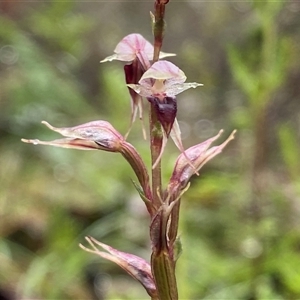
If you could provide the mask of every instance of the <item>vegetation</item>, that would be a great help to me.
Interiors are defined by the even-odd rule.
[[[5,1],[0,3],[0,271],[0,296],[5,299],[148,299],[146,292],[119,267],[84,252],[78,246],[88,234],[105,243],[147,259],[150,254],[147,213],[130,180],[135,175],[121,156],[103,152],[86,152],[25,145],[20,142],[21,138],[38,137],[43,141],[57,137],[39,124],[42,119],[61,127],[80,124],[93,120],[111,120],[118,131],[125,135],[129,126],[130,106],[121,66],[117,63],[100,65],[99,61],[109,55],[123,36],[136,31],[151,41],[149,11],[154,9],[152,2],[54,2],[36,3]],[[300,2],[246,2],[171,2],[166,12],[167,29],[162,51],[178,53],[170,60],[185,71],[188,78],[204,84],[200,89],[188,91],[178,97],[178,116],[186,148],[201,142],[214,135],[223,127],[228,135],[235,127],[238,131],[236,138],[222,154],[203,168],[199,177],[194,177],[188,193],[182,199],[180,229],[183,251],[177,266],[180,299],[296,299],[300,297],[299,247],[300,243],[299,176],[299,76],[299,20]],[[162,162],[165,185],[168,181],[179,151],[169,142]],[[135,122],[128,140],[137,147],[143,158],[149,157],[148,144],[143,140],[140,125]]]

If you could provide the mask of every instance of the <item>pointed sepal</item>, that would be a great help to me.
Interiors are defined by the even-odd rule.
[[[149,295],[149,296],[153,298],[157,297],[156,288],[153,278],[150,264],[143,259],[135,255],[117,250],[112,247],[98,241],[92,237],[86,237],[86,239],[92,248],[92,249],[86,247],[81,244],[79,246],[84,250],[91,253],[98,255],[103,258],[111,261],[117,264],[129,274],[133,278],[141,283]],[[105,252],[98,249],[98,247],[102,248]]]
[[[197,173],[201,169],[203,165],[221,152],[230,141],[234,139],[235,129],[231,134],[223,143],[218,146],[213,147],[209,149],[210,145],[217,139],[219,138],[223,131],[222,129],[217,135],[209,139],[204,142],[189,148],[183,153],[179,155],[176,161],[174,169],[168,185],[168,194],[176,194],[182,190],[188,183],[190,179],[195,173],[195,168]]]
[[[182,141],[181,137],[181,133],[179,125],[176,118],[175,118],[172,124],[172,127],[170,132],[170,136],[176,146],[185,157],[190,166],[191,166],[197,175],[198,175],[197,171],[193,164],[186,155],[184,147]],[[158,163],[161,159],[162,156],[168,140],[168,136],[164,127],[162,128],[164,129],[163,132],[162,145],[159,156],[158,157],[156,161],[153,165],[152,168],[154,169]]]
[[[122,147],[123,142],[125,141],[122,135],[109,123],[105,121],[95,121],[83,124],[78,126],[72,127],[68,127],[58,128],[51,125],[47,121],[42,121],[42,123],[52,130],[61,134],[67,138],[50,141],[42,141],[35,139],[22,139],[23,142],[28,143],[54,146],[59,147],[66,148],[70,148],[84,150],[102,150],[112,152],[120,152]]]
[[[142,96],[137,93],[132,89],[128,87],[129,92],[131,99],[131,114],[130,125],[128,131],[125,136],[125,140],[129,134],[133,124],[135,120],[138,113],[140,119],[142,123],[142,130],[144,139],[146,139],[146,132],[145,127],[143,121],[143,111]],[[132,84],[137,83],[140,79],[142,75],[143,71],[140,64],[136,58],[131,64],[128,64],[124,66],[124,68],[126,84]]]

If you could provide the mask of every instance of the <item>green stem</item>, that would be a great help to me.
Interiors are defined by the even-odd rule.
[[[157,290],[160,300],[174,300],[178,299],[178,295],[175,275],[174,268],[175,270],[175,265],[168,252],[163,251],[158,255],[152,254],[151,261],[152,267],[152,271],[155,276],[155,281],[157,286]]]
[[[148,171],[141,157],[134,147],[129,143],[125,142],[124,142],[122,146],[121,154],[127,161],[131,166],[136,175],[143,190],[145,196],[150,202],[152,199],[152,193],[150,188]],[[153,207],[148,205],[147,208],[151,216],[155,215],[154,214]]]
[[[173,207],[170,206],[168,199],[167,198],[161,206],[160,210],[153,221],[157,224],[152,224],[154,232],[152,243],[154,244],[153,251],[151,258],[152,269],[152,273],[156,283],[157,292],[160,300],[174,300],[178,299],[177,285],[176,281],[175,272],[175,262],[173,256],[173,249],[174,248],[170,249],[167,236],[168,234],[168,220]]]

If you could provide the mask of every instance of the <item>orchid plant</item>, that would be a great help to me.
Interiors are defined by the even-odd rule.
[[[184,72],[172,63],[164,59],[175,54],[161,52],[163,39],[165,7],[169,0],[156,0],[154,5],[155,11],[152,16],[154,39],[154,46],[139,34],[131,34],[123,38],[116,47],[113,55],[106,58],[100,62],[118,60],[124,62],[125,81],[130,95],[132,110],[129,129],[124,136],[120,133],[107,121],[95,121],[73,127],[57,128],[44,121],[42,123],[52,130],[61,134],[64,138],[51,141],[42,141],[35,139],[22,139],[23,142],[84,150],[102,150],[110,152],[120,153],[128,162],[136,175],[138,182],[134,184],[149,214],[150,220],[150,235],[152,250],[150,262],[132,254],[122,252],[89,236],[85,238],[92,248],[80,244],[80,248],[116,263],[135,279],[140,282],[152,299],[161,300],[178,299],[178,295],[175,272],[176,262],[180,254],[181,245],[177,235],[181,197],[189,187],[191,177],[195,174],[199,175],[199,171],[205,163],[221,152],[230,140],[234,138],[235,130],[222,144],[210,148],[211,144],[222,134],[222,130],[215,136],[185,150],[182,143],[179,125],[176,118],[177,114],[177,95],[190,88],[195,88],[203,85],[198,83],[185,83],[186,79]],[[143,102],[147,102],[149,106],[150,147],[152,164],[151,170],[147,170],[142,158],[133,145],[127,141],[129,132],[138,114],[140,119],[143,120]],[[161,181],[161,160],[168,138],[171,137],[175,144],[181,152],[175,163],[173,172],[166,188],[163,188]],[[147,132],[142,124],[144,139]]]

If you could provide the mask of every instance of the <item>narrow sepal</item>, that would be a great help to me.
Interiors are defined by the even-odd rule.
[[[84,250],[91,253],[98,255],[103,258],[111,261],[115,263],[125,270],[127,273],[142,284],[147,292],[151,297],[157,297],[156,287],[153,278],[150,264],[143,259],[135,255],[120,251],[98,241],[92,237],[86,237],[86,239],[91,246],[92,250],[80,244],[79,246]],[[99,246],[107,252],[103,252],[96,247]]]
[[[146,132],[145,127],[143,121],[143,113],[142,96],[137,93],[132,89],[128,87],[129,92],[131,99],[131,114],[130,125],[128,130],[125,136],[125,140],[129,134],[133,124],[135,121],[137,114],[139,114],[139,119],[141,120],[142,124],[142,130],[144,139],[146,139]],[[124,68],[126,84],[133,84],[138,82],[142,75],[143,71],[141,67],[141,65],[137,59],[136,59],[130,64],[128,64],[124,66]]]
[[[187,156],[185,152],[181,137],[181,133],[179,125],[176,118],[175,118],[170,135],[173,141],[177,147],[181,152],[184,157],[185,157],[187,162],[190,166],[195,172],[198,175],[197,171],[195,167],[191,161]]]
[[[156,160],[152,166],[152,169],[155,169],[159,163],[161,159],[165,148],[168,140],[168,138],[164,130],[162,129],[161,130],[161,135],[162,133],[161,141],[161,145],[159,154]],[[160,123],[158,123],[161,128],[163,128],[162,127]]]
[[[35,139],[22,139],[23,142],[35,144],[47,145],[65,148],[70,148],[84,150],[102,150],[112,152],[119,152],[122,147],[122,143],[125,141],[122,135],[109,123],[105,121],[95,121],[83,124],[78,126],[72,127],[66,127],[58,128],[51,125],[47,121],[42,121],[42,123],[52,130],[61,134],[67,138],[63,139],[59,139],[51,141],[42,141]]]
[[[92,150],[103,149],[93,141],[88,141],[80,139],[77,139],[67,138],[65,139],[58,139],[51,141],[41,141],[37,139],[21,139],[22,142],[26,143],[30,143],[36,145],[45,145],[58,147],[65,148],[83,150]]]
[[[235,129],[231,134],[223,143],[218,146],[213,147],[209,149],[210,145],[222,134],[223,130],[221,130],[216,136],[209,139],[204,142],[189,148],[183,153],[179,155],[176,161],[174,169],[168,185],[168,193],[171,194],[178,192],[187,185],[191,177],[191,176],[195,174],[195,168],[197,173],[204,164],[220,153],[229,142],[234,139]],[[192,167],[190,164],[191,161]]]

